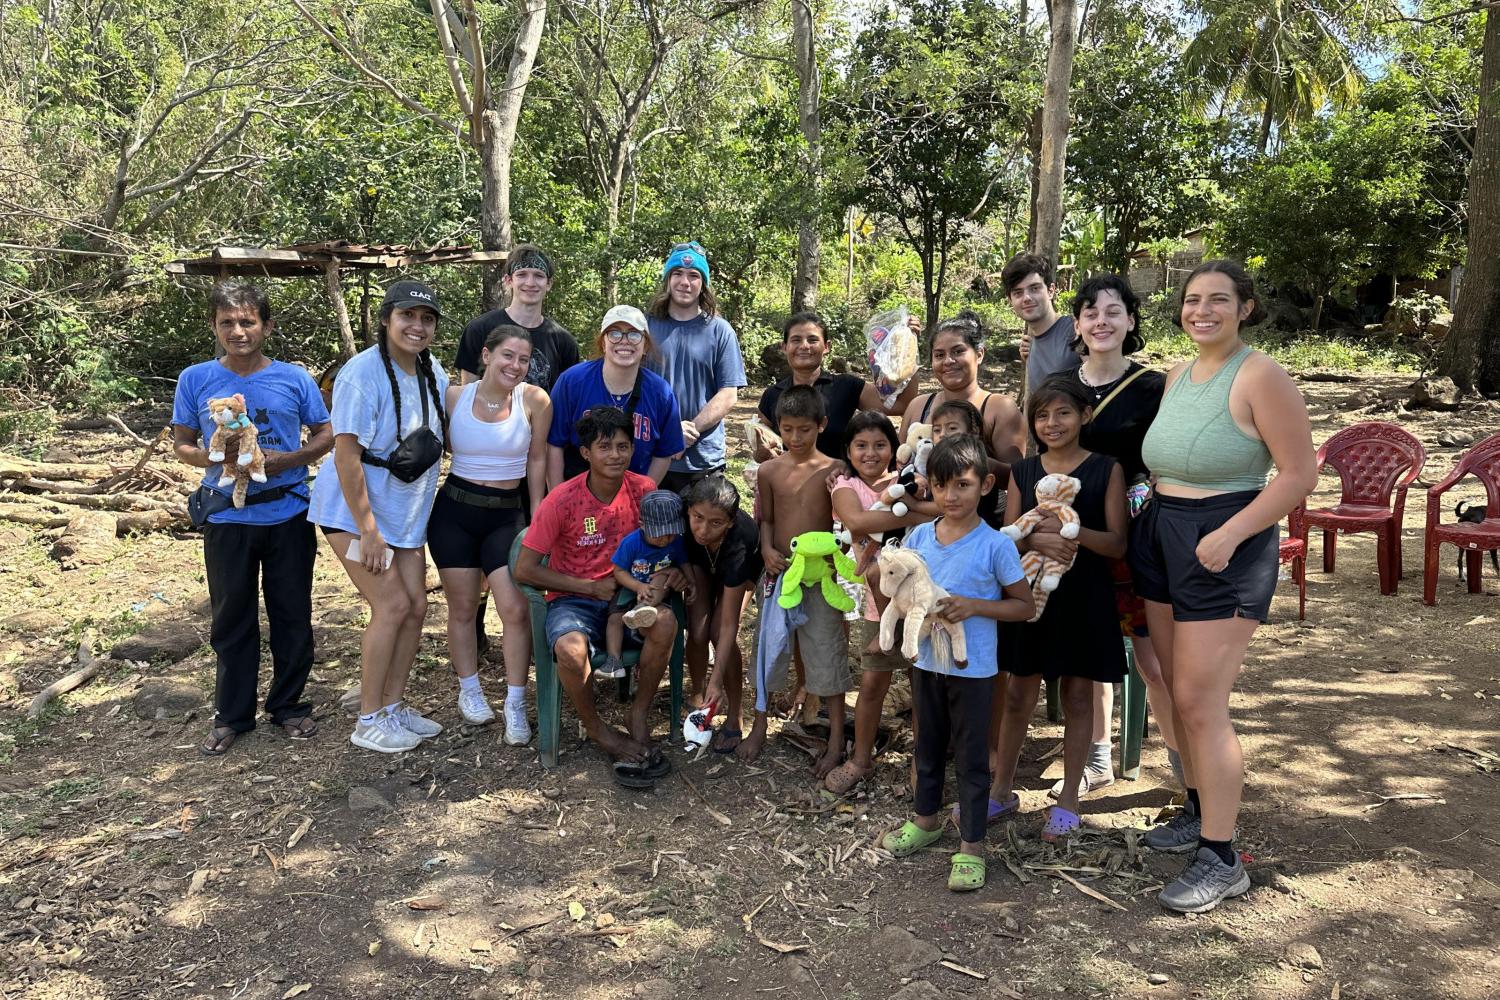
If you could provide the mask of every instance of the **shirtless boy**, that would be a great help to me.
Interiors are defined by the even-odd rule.
[[[787,612],[776,603],[780,577],[789,564],[792,539],[805,532],[832,530],[833,518],[827,477],[836,460],[816,450],[817,435],[826,425],[825,402],[817,390],[809,386],[790,386],[777,402],[777,427],[786,449],[783,454],[759,466],[761,552],[767,572],[760,599],[761,617],[756,649],[757,705],[752,730],[736,751],[742,760],[756,760],[765,742],[768,688],[784,686],[794,641],[805,668],[807,693],[822,698],[827,708],[830,737],[827,750],[814,764],[815,775],[820,779],[840,763],[843,747],[844,696],[851,686],[847,655],[848,642],[841,612],[828,605],[817,588],[804,588],[800,607],[808,619],[789,635],[783,625]]]

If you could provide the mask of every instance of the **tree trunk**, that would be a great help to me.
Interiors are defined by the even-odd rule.
[[[1492,7],[1486,15],[1478,109],[1468,190],[1468,245],[1466,269],[1454,311],[1454,320],[1438,360],[1438,371],[1451,377],[1465,393],[1476,389],[1488,396],[1500,395],[1500,13]]]
[[[1259,154],[1263,157],[1268,153],[1270,135],[1273,119],[1274,104],[1272,98],[1267,98],[1264,105],[1263,112],[1258,131],[1257,146]]]
[[[350,320],[339,275],[339,266],[337,260],[331,260],[324,265],[326,285],[335,314],[339,331],[341,350],[345,360],[352,358],[357,353]]]
[[[1063,203],[1068,127],[1068,101],[1076,42],[1075,28],[1076,16],[1075,0],[1051,0],[1051,34],[1043,100],[1040,156],[1036,199],[1034,251],[1055,264],[1058,259],[1063,213]]]
[[[499,90],[486,86],[485,93],[479,96],[487,106],[481,117],[482,135],[477,137],[483,174],[480,226],[483,245],[486,250],[508,250],[513,242],[510,197],[512,155],[525,92],[530,80],[545,23],[547,0],[519,0],[524,12],[512,49],[504,82]],[[499,308],[503,303],[503,265],[486,265],[483,283],[483,302],[485,310]],[[476,59],[483,59],[483,52],[475,52]]]
[[[1029,196],[1026,247],[1035,247],[1037,242],[1038,200],[1040,173],[1042,123],[1042,109],[1039,105],[1029,118],[1027,128],[1027,142],[1029,154]]]
[[[799,121],[805,142],[803,202],[799,226],[797,255],[791,302],[791,312],[814,308],[817,299],[819,276],[821,197],[821,150],[820,81],[815,48],[815,26],[810,0],[792,0],[792,14],[796,68],[799,81],[798,104]]]
[[[1320,289],[1315,296],[1310,322],[1311,329],[1315,334],[1320,326],[1321,316],[1326,298],[1326,293]]]

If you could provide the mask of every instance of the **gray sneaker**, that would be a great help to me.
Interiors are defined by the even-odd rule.
[[[1159,899],[1164,906],[1174,911],[1186,913],[1199,913],[1212,910],[1224,899],[1244,894],[1251,888],[1251,882],[1238,854],[1232,866],[1224,864],[1212,849],[1204,847],[1198,849],[1194,859],[1180,878],[1161,892]]]
[[[1196,850],[1201,832],[1201,815],[1187,805],[1181,811],[1166,822],[1147,831],[1141,841],[1152,850],[1168,853],[1186,853]]]

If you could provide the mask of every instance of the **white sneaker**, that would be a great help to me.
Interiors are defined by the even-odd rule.
[[[461,687],[458,696],[458,703],[461,715],[466,723],[473,725],[483,725],[494,720],[495,714],[481,689],[477,687],[469,691]]]
[[[390,713],[392,718],[404,729],[423,740],[434,737],[443,731],[442,725],[423,716],[408,705],[402,702],[399,708]]]
[[[624,623],[627,627],[637,631],[650,628],[654,626],[659,616],[659,612],[655,606],[648,604],[640,604],[626,612],[622,617]]]
[[[505,731],[504,740],[507,745],[516,746],[526,745],[531,740],[532,732],[528,722],[525,703],[507,701],[504,706],[505,722]]]
[[[352,744],[361,748],[382,753],[398,753],[413,749],[420,745],[421,739],[415,734],[405,729],[388,713],[382,710],[371,723],[357,722],[350,739]]]

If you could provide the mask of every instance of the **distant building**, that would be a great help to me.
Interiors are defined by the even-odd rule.
[[[1197,228],[1181,235],[1187,245],[1168,256],[1164,264],[1145,248],[1130,255],[1128,279],[1133,290],[1143,298],[1161,291],[1178,287],[1188,274],[1203,261],[1206,255],[1205,237],[1209,231],[1205,228]]]

